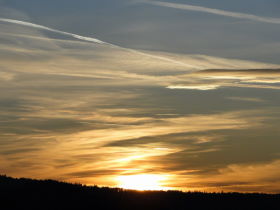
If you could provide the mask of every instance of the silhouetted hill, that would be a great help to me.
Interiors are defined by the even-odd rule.
[[[0,176],[0,209],[6,210],[23,209],[51,209],[49,210],[58,209],[102,209],[125,210],[160,210],[193,209],[197,210],[204,209],[220,209],[227,210],[254,209],[267,210],[280,208],[280,195],[256,194],[224,193],[187,193],[176,191],[170,191],[166,192],[160,191],[147,191],[143,192],[113,188],[102,188],[94,186],[90,187],[77,184],[72,184],[50,180],[35,180],[22,178],[16,179],[4,176]]]

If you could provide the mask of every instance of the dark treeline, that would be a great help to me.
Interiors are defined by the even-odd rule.
[[[280,209],[280,195],[258,194],[222,193],[200,193],[196,192],[162,191],[148,191],[142,192],[130,190],[125,190],[117,188],[103,188],[95,186],[91,187],[78,184],[72,184],[50,180],[35,180],[22,178],[16,179],[5,176],[0,176],[0,209],[6,210],[27,209],[48,209],[52,210],[71,209],[98,209],[127,210],[161,210],[192,209],[196,210],[217,209],[229,210],[254,209],[265,210],[276,209]]]

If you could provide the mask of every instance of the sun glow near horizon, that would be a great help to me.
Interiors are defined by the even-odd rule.
[[[152,190],[170,190],[170,188],[169,187],[165,187],[163,182],[167,180],[169,178],[165,175],[151,174],[138,174],[136,175],[128,175],[118,176],[116,179],[118,183],[118,187],[126,189],[139,190],[139,191]]]

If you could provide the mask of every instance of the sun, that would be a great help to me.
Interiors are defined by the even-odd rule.
[[[147,174],[141,174],[137,175],[126,175],[117,177],[118,185],[118,187],[126,189],[131,189],[144,191],[145,190],[168,190],[168,187],[166,187],[162,186],[162,182],[167,179],[167,177],[163,175]]]

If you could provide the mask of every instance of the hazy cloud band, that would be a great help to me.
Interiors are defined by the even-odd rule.
[[[217,9],[210,8],[198,6],[191,5],[185,4],[174,3],[157,1],[145,1],[145,3],[151,4],[153,5],[165,7],[178,9],[191,11],[195,11],[207,13],[224,16],[235,18],[252,20],[254,21],[263,22],[267,23],[280,24],[280,18],[263,17],[254,15],[252,14],[241,13],[228,11]]]
[[[144,56],[155,59],[156,60],[160,60],[165,62],[169,62],[180,66],[186,67],[189,72],[203,69],[207,69],[209,67],[202,67],[196,63],[192,64],[189,60],[183,61],[185,60],[179,60],[175,58],[169,58],[168,56],[164,56],[155,54],[152,54],[133,49],[123,47],[110,43],[99,40],[91,37],[87,37],[59,30],[36,24],[29,22],[18,20],[2,18],[0,18],[0,22],[9,23],[25,26],[35,28],[37,29],[49,31],[69,36],[82,41],[86,41],[99,44],[105,44],[113,48],[117,48],[125,50],[139,55]],[[162,2],[153,2],[156,3],[164,3]],[[238,64],[242,61],[238,60]],[[230,61],[233,62],[233,60]]]
[[[128,48],[123,47],[96,39],[91,37],[87,37],[71,33],[58,30],[54,29],[44,26],[28,22],[24,21],[16,20],[12,19],[0,18],[0,22],[11,23],[24,26],[30,27],[43,30],[49,31],[57,33],[64,35],[70,36],[74,38],[79,40],[86,41],[99,44],[105,44],[115,48],[119,48],[134,53],[156,59],[163,60],[161,61],[171,62],[175,64],[191,68],[196,69],[197,69],[197,67],[193,65],[165,57],[150,54],[146,53],[136,50]]]

